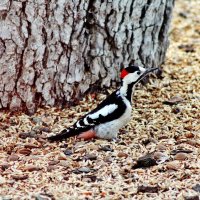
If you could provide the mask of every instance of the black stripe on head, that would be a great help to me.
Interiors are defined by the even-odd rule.
[[[140,71],[139,67],[135,65],[129,65],[129,67],[125,68],[126,71],[130,73],[133,73],[137,71]]]

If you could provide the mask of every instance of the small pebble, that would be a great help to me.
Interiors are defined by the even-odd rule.
[[[22,139],[31,138],[36,138],[37,136],[36,132],[35,131],[31,131],[29,132],[19,133],[19,137]]]
[[[47,132],[48,133],[52,131],[47,127],[40,127],[40,131],[43,132]]]
[[[92,170],[90,168],[86,167],[82,167],[80,168],[72,171],[76,174],[84,173],[88,173]]]
[[[70,165],[69,161],[61,160],[59,164],[60,165],[64,167],[69,167]]]
[[[41,168],[37,166],[31,165],[27,166],[26,166],[24,170],[27,171],[32,172],[33,171],[37,171],[41,170]]]
[[[28,178],[28,175],[26,174],[18,174],[14,175],[11,175],[12,178],[16,180],[24,180]]]
[[[160,151],[164,151],[168,148],[166,146],[160,143],[160,144],[157,145],[157,149]]]
[[[196,136],[192,133],[186,133],[184,136],[187,138],[194,138]]]
[[[50,165],[48,166],[47,167],[47,172],[50,172],[56,170],[58,167],[54,165]]]
[[[102,146],[98,149],[105,151],[113,151],[113,149],[108,145],[104,145],[106,146]]]
[[[64,151],[64,154],[68,156],[72,155],[72,151],[68,149]]]
[[[173,170],[178,171],[180,169],[181,165],[179,162],[180,161],[170,161],[172,162],[168,162],[166,165],[167,169],[169,170]]]
[[[87,175],[84,177],[88,178],[93,182],[95,182],[97,180],[97,176],[93,175]]]
[[[148,154],[139,158],[138,159],[134,165],[132,167],[133,169],[140,168],[153,166],[158,164],[157,163],[155,159],[153,158],[153,154],[151,153]]]
[[[162,163],[169,159],[169,156],[164,153],[160,152],[155,152],[154,155],[154,159],[155,159],[157,163]]]
[[[51,200],[49,199],[54,200],[55,199],[53,195],[51,194],[38,194],[35,196],[35,200]]]
[[[5,170],[9,168],[10,167],[9,163],[3,163],[1,164],[0,165],[2,170]]]
[[[199,195],[193,195],[189,196],[184,196],[184,199],[187,200],[199,200]]]
[[[55,165],[59,163],[61,161],[57,160],[52,160],[51,162],[50,160],[48,164],[51,165]]]
[[[2,185],[6,183],[6,179],[2,176],[0,174],[0,185]],[[1,196],[0,198],[1,200]]]
[[[200,184],[196,184],[196,185],[192,187],[193,190],[200,193]]]
[[[159,186],[148,186],[140,185],[142,186],[138,186],[138,192],[147,193],[145,192],[150,193],[158,193],[159,189]]]
[[[21,154],[26,155],[30,155],[31,154],[31,150],[27,148],[22,148],[18,150],[18,153]]]
[[[188,156],[186,153],[177,153],[174,157],[175,160],[181,160],[179,161],[185,160],[189,157]]]
[[[78,171],[88,173],[91,171],[90,168],[86,167],[82,167],[78,169]]]
[[[41,122],[42,121],[41,118],[37,117],[33,117],[32,120],[35,124],[36,122],[36,124]]]
[[[120,152],[116,155],[120,158],[124,157],[127,158],[128,156],[129,155],[123,152]]]
[[[176,107],[172,109],[172,113],[177,114],[181,112],[180,108]]]
[[[85,157],[86,160],[96,160],[97,158],[98,157],[94,154],[87,154]]]
[[[13,154],[8,157],[8,161],[17,161],[19,158],[19,156],[15,154]]]

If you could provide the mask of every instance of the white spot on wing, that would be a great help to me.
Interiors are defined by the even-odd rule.
[[[99,117],[99,115],[105,116],[104,117],[108,115],[116,110],[118,106],[115,104],[111,104],[109,105],[108,105],[102,108],[101,109],[94,113],[89,115],[90,118],[93,119],[98,119]]]
[[[79,122],[79,120],[76,124],[76,125],[78,128],[81,127],[81,126]]]
[[[87,122],[87,117],[85,117],[83,121],[85,125],[89,125],[88,120]]]

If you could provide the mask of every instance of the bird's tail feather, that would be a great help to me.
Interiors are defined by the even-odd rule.
[[[70,137],[71,137],[75,136],[79,134],[79,132],[73,129],[67,128],[69,129],[66,129],[62,130],[59,134],[51,136],[47,138],[49,141],[58,141],[66,139]]]

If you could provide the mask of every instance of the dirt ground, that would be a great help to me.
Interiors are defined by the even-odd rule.
[[[85,112],[94,108],[97,103],[106,97],[102,95],[89,95],[76,107],[69,109],[59,110],[55,108],[40,109],[33,117],[23,114],[16,116],[9,113],[0,113],[0,200],[19,199],[35,199],[39,200],[54,199],[71,200],[78,199],[134,199],[179,200],[183,199],[190,200],[199,200],[200,188],[200,13],[200,7],[199,0],[176,0],[176,4],[172,26],[170,33],[171,37],[171,43],[168,50],[166,62],[163,66],[163,79],[152,78],[149,84],[137,88],[134,97],[132,121],[121,131],[119,141],[113,142],[101,140],[85,141],[77,141],[73,138],[63,142],[50,144],[41,138],[37,139],[39,135],[47,136],[51,131],[56,132],[71,124]],[[136,167],[137,159],[150,153],[156,165],[149,167]]]

